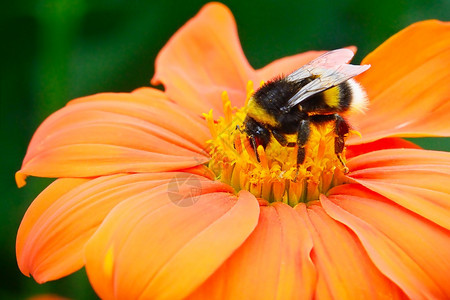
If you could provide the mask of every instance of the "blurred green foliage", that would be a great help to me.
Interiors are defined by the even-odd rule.
[[[28,206],[37,194],[49,183],[49,179],[29,179],[26,187],[20,190],[15,185],[14,174],[20,167],[28,143],[35,129],[47,116],[73,98],[106,91],[121,92],[130,91],[140,86],[148,85],[154,71],[154,61],[157,53],[174,32],[199,10],[206,1],[99,0],[88,1],[75,0],[4,1],[0,15],[2,44],[1,50],[2,64],[0,73],[1,125],[1,188],[5,193],[0,205],[0,238],[3,242],[0,251],[0,299],[23,299],[35,294],[54,293],[75,299],[96,299],[83,270],[61,280],[40,285],[20,273],[15,262],[15,235],[21,219]],[[357,62],[390,36],[413,22],[432,18],[449,20],[450,0],[414,0],[362,1],[356,0],[280,1],[270,0],[250,1],[224,1],[235,15],[243,48],[251,64],[257,69],[277,58],[312,49],[331,49],[351,45],[358,46]],[[418,144],[429,149],[450,150],[449,139],[419,139]]]

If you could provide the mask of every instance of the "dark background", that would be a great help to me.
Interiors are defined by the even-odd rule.
[[[3,1],[0,11],[1,51],[0,83],[1,133],[1,189],[4,195],[0,205],[0,299],[22,299],[36,294],[53,293],[76,299],[96,299],[83,270],[67,278],[40,285],[20,273],[15,260],[15,235],[21,219],[28,206],[34,198],[50,180],[29,178],[26,188],[18,190],[14,181],[14,173],[19,169],[29,141],[37,126],[51,113],[60,108],[70,99],[100,92],[127,92],[141,86],[148,86],[154,71],[154,60],[159,50],[174,32],[199,10],[206,1],[83,0],[48,0],[26,1]],[[236,18],[243,48],[251,64],[257,69],[277,58],[313,49],[332,49],[355,44],[359,49],[354,62],[360,62],[362,58],[390,36],[413,22],[433,18],[449,21],[450,1],[444,0],[363,1],[359,0],[283,1],[268,0],[252,1],[224,1],[232,10]],[[449,139],[420,139],[416,140],[422,147],[450,151]]]

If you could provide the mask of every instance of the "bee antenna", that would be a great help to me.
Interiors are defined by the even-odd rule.
[[[235,130],[239,130],[242,134],[243,133],[243,129],[241,129],[239,125],[236,125],[236,126]]]

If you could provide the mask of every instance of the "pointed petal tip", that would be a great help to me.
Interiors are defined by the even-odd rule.
[[[195,20],[205,18],[205,16],[211,16],[211,19],[217,20],[223,17],[228,18],[234,19],[233,15],[230,9],[225,5],[219,2],[211,2],[204,5],[195,16],[190,19],[184,26],[184,27],[191,22]],[[155,68],[155,72],[150,82],[151,84],[155,86],[163,84],[163,79],[160,78],[160,72],[158,72],[158,60],[157,58]],[[176,35],[176,34],[170,38],[173,39]],[[158,55],[159,56],[161,55],[161,51]]]
[[[127,172],[142,172],[162,170],[170,160],[177,165],[172,170],[193,167],[205,162],[204,142],[210,138],[206,123],[195,114],[171,102],[162,92],[149,88],[141,88],[131,93],[104,93],[76,99],[68,105],[54,113],[41,124],[32,138],[19,173],[29,176],[48,177],[92,177]],[[24,186],[24,176],[16,175],[17,186]],[[181,163],[183,154],[189,163]],[[176,149],[170,158],[170,149]],[[150,164],[149,169],[145,169],[146,162]],[[170,122],[166,120],[176,120],[179,122]]]
[[[156,86],[160,85],[161,84],[162,84],[158,77],[156,76],[156,72],[150,81],[151,85]]]
[[[49,279],[45,276],[43,276],[39,274],[33,274],[35,275],[31,276],[38,284],[43,284],[49,281]],[[28,277],[30,277],[29,275]]]
[[[159,53],[155,63],[155,72],[151,84],[163,84],[166,94],[175,102],[200,114],[212,108],[216,111],[222,112],[221,93],[226,89],[230,94],[231,103],[236,106],[242,106],[245,100],[245,88],[249,79],[255,77],[255,72],[247,60],[240,44],[235,20],[231,12],[225,5],[218,3],[208,3],[192,18],[173,35]]]
[[[24,275],[29,278],[31,278],[31,276],[30,272],[19,265],[19,269],[23,275]]]
[[[26,178],[29,176],[19,171],[18,170],[15,174],[15,178],[16,184],[17,185],[19,189],[20,188],[24,187],[26,184]]]
[[[56,277],[51,275],[52,273],[51,271],[43,270],[30,265],[29,265],[27,261],[21,260],[18,258],[17,263],[22,274],[29,278],[31,278],[36,282],[39,284],[43,284],[49,281],[58,279],[62,277],[63,276],[58,276]]]

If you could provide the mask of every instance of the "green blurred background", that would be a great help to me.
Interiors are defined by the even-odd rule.
[[[208,1],[94,0],[47,0],[2,2],[0,29],[2,34],[0,83],[1,115],[1,189],[5,193],[0,205],[1,246],[0,251],[0,299],[23,299],[36,294],[54,293],[75,299],[96,299],[83,270],[61,280],[40,285],[20,273],[15,262],[15,234],[26,209],[36,195],[49,183],[49,179],[29,179],[27,187],[18,190],[14,181],[14,173],[19,169],[29,141],[34,131],[45,118],[73,98],[106,91],[127,92],[141,86],[148,86],[154,71],[154,61],[158,52],[173,33],[200,9]],[[277,58],[312,49],[332,49],[355,44],[359,49],[355,61],[360,62],[363,57],[390,36],[413,22],[432,18],[450,20],[450,0],[363,1],[359,0],[322,1],[279,1],[271,0],[249,1],[224,1],[232,10],[236,19],[243,48],[251,64],[257,69]],[[429,149],[450,150],[449,139],[418,139],[418,144]]]

